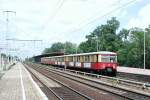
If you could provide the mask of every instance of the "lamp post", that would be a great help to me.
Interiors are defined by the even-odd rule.
[[[145,30],[143,30],[144,32],[144,70],[145,68]]]
[[[67,66],[65,60],[65,56],[64,58],[64,70],[66,70]],[[64,43],[64,56],[66,52],[66,43],[68,42]]]
[[[98,35],[97,37],[95,34],[94,39],[96,39],[96,45],[97,53],[99,51],[98,44]]]
[[[3,48],[0,48],[0,71],[2,68],[2,58],[1,49]]]
[[[145,65],[146,67],[145,62],[145,56],[146,58],[145,54],[146,56],[145,49],[145,31],[146,30],[142,29],[138,31],[143,31],[144,33],[144,37],[143,41],[144,43],[143,52],[144,56],[143,63],[143,69],[146,69]],[[130,28],[129,34],[133,31],[137,31],[133,28],[131,30]]]

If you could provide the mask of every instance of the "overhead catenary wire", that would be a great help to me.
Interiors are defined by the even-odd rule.
[[[46,24],[43,25],[44,27],[42,32],[45,30],[49,23],[51,21],[55,18],[57,14],[60,10],[64,4],[66,0],[59,0],[56,4],[56,9],[53,11],[51,16],[46,20]]]
[[[43,40],[39,40],[38,38],[37,40],[33,40],[33,39],[17,39],[17,38],[7,38],[6,40],[8,41],[15,41],[15,42],[20,43],[21,42],[21,43],[25,43],[25,42],[33,42],[34,45],[34,48],[35,48],[35,42],[40,42],[42,46],[43,43],[42,44]],[[15,23],[12,23],[14,26],[13,27],[17,28],[17,32],[19,30],[19,34],[21,32],[25,33],[26,34],[26,32],[22,28],[18,27],[18,25],[16,25]],[[17,50],[19,52],[23,53],[23,51],[25,52],[25,48],[24,48],[24,50],[22,49],[21,48],[25,47],[25,45],[24,46],[20,46],[20,48],[19,49],[12,49],[10,48],[10,50],[12,51],[12,50],[14,51],[14,50],[16,51]],[[6,22],[0,19],[0,22],[2,22],[3,23],[6,24]],[[16,54],[18,54],[17,51]],[[33,52],[35,52],[35,50]],[[32,50],[32,49],[29,49]],[[5,44],[6,45],[6,44]],[[29,44],[28,44],[29,45]],[[14,46],[14,45],[13,46]],[[18,46],[17,47],[18,47]],[[30,47],[31,48],[31,47]],[[21,51],[22,51],[22,52]]]
[[[109,15],[110,15],[115,12],[121,9],[123,9],[127,7],[135,2],[139,1],[137,0],[134,0],[130,1],[124,4],[120,5],[114,9],[112,9],[112,10],[108,12],[103,15],[100,16],[96,18],[91,19],[91,21],[89,18],[87,24],[86,22],[84,23],[85,22],[80,23],[74,27],[79,27],[76,29],[72,29],[62,32],[63,33],[72,33],[80,30],[84,27],[98,20],[99,19],[101,19],[108,16]],[[90,20],[90,21],[89,22],[89,20]]]

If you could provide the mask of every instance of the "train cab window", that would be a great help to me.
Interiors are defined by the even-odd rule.
[[[116,62],[116,56],[102,56],[101,59],[102,62]]]
[[[110,62],[117,62],[116,57],[117,56],[110,56]]]
[[[110,60],[109,56],[102,56],[101,59],[102,62],[110,62]]]

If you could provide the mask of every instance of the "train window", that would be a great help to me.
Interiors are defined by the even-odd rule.
[[[64,61],[64,57],[62,57],[62,63]]]
[[[90,62],[97,62],[97,55],[91,55],[90,58]]]
[[[77,62],[80,62],[80,56],[77,56]]]
[[[69,58],[68,56],[69,61],[73,61],[73,57],[71,55]]]
[[[110,56],[110,62],[117,62],[116,57],[117,56]]]
[[[68,61],[68,58],[66,57],[64,57],[64,61]]]
[[[73,63],[73,56],[71,56],[71,60]]]
[[[90,55],[90,62],[94,62],[94,55]]]
[[[86,62],[90,62],[90,58],[87,54],[87,56],[84,56],[84,61]]]
[[[83,62],[83,56],[80,56],[80,62]]]
[[[102,56],[101,59],[102,62],[116,62],[116,56]]]
[[[75,62],[77,62],[77,57],[75,55],[73,58],[74,63]]]
[[[102,56],[101,59],[102,62],[110,62],[110,60],[109,56]]]

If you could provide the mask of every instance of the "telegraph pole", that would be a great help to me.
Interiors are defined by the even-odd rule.
[[[9,21],[10,23],[9,18],[9,14],[12,13],[16,15],[16,12],[14,11],[7,11],[9,10],[3,11],[4,15],[6,12],[6,31],[5,35],[6,49],[6,57],[4,61],[4,70],[8,69],[7,68],[6,69],[7,65],[5,65],[9,63],[9,58],[7,48],[8,48],[8,44],[7,40],[6,40],[8,35],[9,29]],[[7,58],[7,56],[8,56],[8,57]]]
[[[5,39],[6,41],[9,29],[8,24],[9,26],[9,15],[10,13],[14,13],[16,16],[16,12],[14,11],[3,11],[3,13],[6,13],[6,31],[5,35]]]

